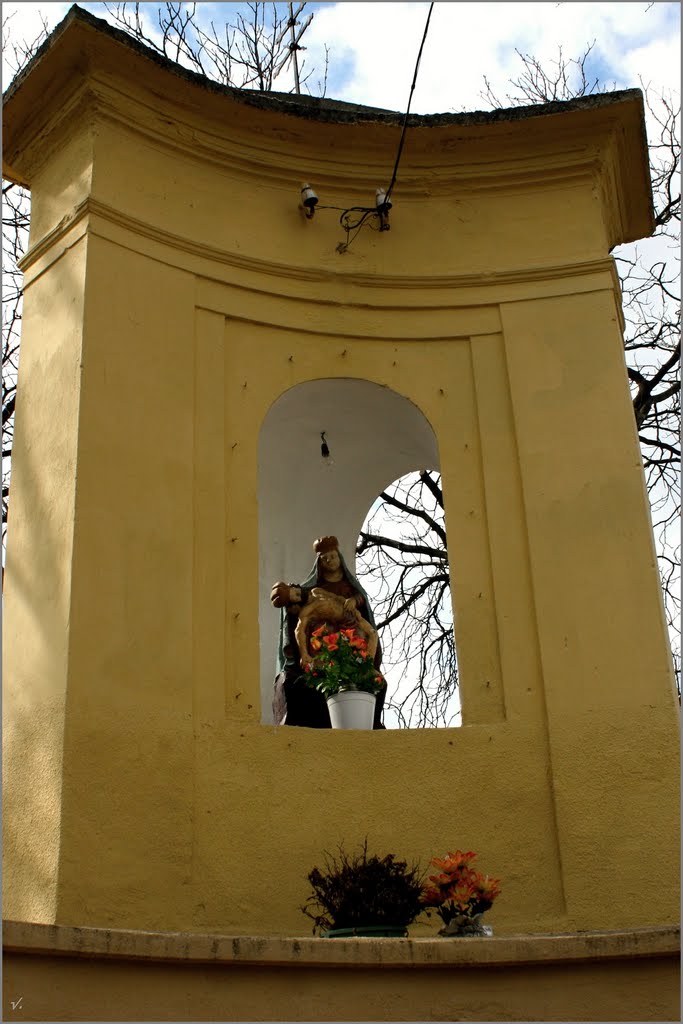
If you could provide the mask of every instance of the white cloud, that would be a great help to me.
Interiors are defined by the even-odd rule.
[[[517,77],[522,69],[515,48],[547,62],[556,59],[560,45],[566,58],[578,56],[595,40],[594,60],[597,71],[619,88],[639,86],[639,74],[657,85],[677,88],[680,77],[678,4],[660,3],[649,6],[645,3],[441,3],[435,4],[411,110],[417,113],[481,109],[484,74],[504,100],[508,78]],[[311,60],[325,42],[331,46],[331,97],[404,111],[429,4],[423,3],[342,3],[328,5],[318,11],[305,39]],[[338,58],[347,72],[342,79],[334,76],[334,66]],[[347,71],[352,59],[353,72]]]
[[[633,85],[640,85],[641,79],[645,86],[651,85],[657,92],[663,90],[680,92],[680,39],[675,35],[668,38],[658,39],[625,52],[622,58],[625,79]]]

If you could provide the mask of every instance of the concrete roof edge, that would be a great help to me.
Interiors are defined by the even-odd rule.
[[[339,123],[354,123],[371,121],[389,124],[401,123],[405,115],[401,112],[349,103],[342,101],[305,95],[244,89],[221,84],[191,70],[156,52],[127,33],[74,4],[39,48],[26,66],[13,80],[3,96],[4,103],[8,103],[35,69],[73,22],[84,24],[107,36],[172,74],[209,91],[227,96],[241,103],[306,119]],[[471,126],[515,121],[588,109],[594,109],[635,100],[644,105],[641,89],[635,88],[584,96],[569,100],[492,110],[455,113],[410,114],[407,123],[410,127]]]

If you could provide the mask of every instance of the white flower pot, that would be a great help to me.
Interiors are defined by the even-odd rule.
[[[364,692],[346,690],[326,699],[332,727],[343,729],[373,729],[376,700],[375,695]]]
[[[459,915],[454,918],[438,932],[438,936],[467,937],[474,937],[478,936],[489,937],[493,936],[493,932],[492,927],[482,924],[482,920],[483,912],[471,918],[465,915]]]

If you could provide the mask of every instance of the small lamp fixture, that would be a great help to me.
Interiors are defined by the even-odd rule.
[[[393,205],[386,192],[381,186],[376,189],[376,207],[380,222],[380,231],[385,231],[391,229],[388,220],[389,216],[389,212]]]
[[[303,183],[301,189],[301,196],[303,205],[307,219],[312,219],[315,212],[315,207],[318,202],[318,197],[312,188],[309,183]]]
[[[325,459],[329,459],[330,455],[330,451],[325,437],[325,432],[321,432],[321,456]]]

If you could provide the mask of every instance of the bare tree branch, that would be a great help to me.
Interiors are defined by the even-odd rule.
[[[197,16],[197,4],[168,2],[157,6],[157,32],[146,28],[140,3],[104,3],[105,8],[116,25],[158,53],[215,81],[238,88],[271,91],[276,81],[291,64],[295,51],[303,50],[300,41],[314,18],[312,13],[299,22],[306,7],[306,2],[299,2],[293,12],[296,29],[293,44],[287,41],[287,33],[290,29],[290,18],[287,4],[267,3],[251,0],[244,5],[245,13],[237,8],[234,22],[228,21],[220,28],[212,21],[208,30],[203,29]],[[311,75],[311,71],[304,75],[299,74],[300,83],[304,84]]]

